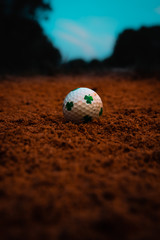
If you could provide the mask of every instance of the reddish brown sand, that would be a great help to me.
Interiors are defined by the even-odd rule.
[[[137,80],[110,75],[105,77],[84,76],[78,77],[47,77],[23,78],[1,77],[0,86],[0,239],[31,240],[105,240],[109,239],[148,240],[160,239],[160,130],[160,83],[154,79]],[[73,89],[81,86],[95,89],[102,99],[104,104],[104,113],[100,120],[78,125],[65,121],[62,112],[62,106],[63,100],[67,93]]]

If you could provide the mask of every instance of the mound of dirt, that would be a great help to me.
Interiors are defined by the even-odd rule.
[[[110,75],[105,77],[79,76],[71,77],[67,76],[53,77],[15,78],[11,77],[1,78],[0,85],[0,210],[0,240],[29,240],[51,240],[85,240],[89,239],[96,240],[116,239],[143,240],[158,240],[160,233],[160,122],[160,82],[154,79],[136,80],[124,77]],[[62,112],[62,105],[64,97],[74,88],[87,87],[93,89],[101,96],[104,106],[104,112],[101,118],[92,122],[77,125],[64,120]]]

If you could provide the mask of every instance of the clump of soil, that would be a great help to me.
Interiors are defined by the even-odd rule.
[[[23,240],[27,239],[34,240],[46,239],[85,240],[127,239],[136,240],[159,239],[160,231],[160,127],[160,82],[154,79],[131,79],[127,77],[109,75],[105,77],[78,76],[20,78],[13,77],[1,78],[0,87],[0,198],[0,234],[2,240],[15,239]],[[84,124],[74,124],[63,119],[62,106],[63,100],[69,91],[79,87],[87,87],[93,89],[101,96],[104,106],[104,113],[100,119]]]

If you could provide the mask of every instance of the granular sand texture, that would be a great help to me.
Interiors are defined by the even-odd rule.
[[[129,77],[114,75],[109,75],[105,77],[83,76],[36,77],[32,78],[18,77],[1,77],[0,84],[0,240],[15,240],[43,240],[85,240],[89,239],[96,240],[118,239],[141,240],[158,240],[160,235],[160,82],[155,79],[133,79]],[[63,100],[70,91],[79,87],[87,87],[96,91],[102,99],[104,107],[102,118],[83,124],[75,124],[64,120],[62,109]]]

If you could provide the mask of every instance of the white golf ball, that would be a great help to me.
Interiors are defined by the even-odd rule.
[[[65,97],[63,105],[63,113],[66,120],[74,122],[87,122],[92,120],[93,119],[98,118],[102,115],[103,109],[103,104],[100,97],[99,96],[96,92],[88,88],[78,88],[72,91]]]

